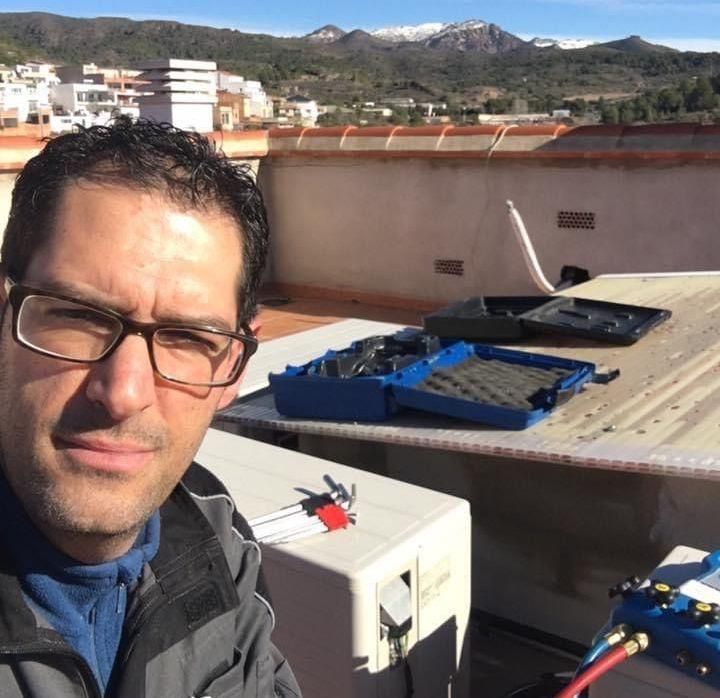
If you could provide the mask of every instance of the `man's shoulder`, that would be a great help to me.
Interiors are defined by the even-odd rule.
[[[200,509],[220,537],[230,534],[237,539],[255,544],[255,540],[251,529],[245,518],[240,514],[228,490],[219,478],[209,470],[200,464],[193,462],[188,469],[178,485],[183,494],[191,499],[196,506]]]
[[[270,614],[274,626],[274,613],[271,606],[270,596],[260,567],[261,553],[251,528],[244,517],[239,513],[231,496],[222,481],[206,468],[193,461],[172,496],[183,499],[189,507],[189,499],[196,510],[202,512],[203,518],[209,522],[224,551],[231,573],[237,584],[239,594],[253,596]],[[187,525],[187,518],[183,515],[184,525]]]

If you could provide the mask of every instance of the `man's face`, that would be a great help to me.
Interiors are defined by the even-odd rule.
[[[0,337],[0,441],[6,477],[32,519],[61,549],[64,537],[90,534],[110,537],[132,534],[167,497],[193,458],[216,409],[229,401],[232,389],[185,386],[168,382],[153,373],[144,337],[127,336],[110,357],[96,364],[78,364],[39,355],[15,343],[11,336],[11,310],[7,308]],[[225,213],[182,210],[158,193],[86,183],[70,184],[60,203],[54,230],[46,244],[35,253],[22,283],[41,289],[53,290],[117,310],[136,321],[208,324],[231,330],[236,328],[238,274],[241,267],[241,248],[236,225]]]

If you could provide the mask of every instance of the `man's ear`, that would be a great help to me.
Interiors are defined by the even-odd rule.
[[[223,392],[219,401],[217,409],[222,410],[235,400],[238,396],[238,391],[247,370],[247,364],[242,372],[234,382],[223,389]],[[261,324],[256,317],[250,324],[250,329],[253,336],[257,338],[261,329]]]

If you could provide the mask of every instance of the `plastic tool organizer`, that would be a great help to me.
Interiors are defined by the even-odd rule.
[[[444,347],[438,338],[411,329],[393,335],[373,337],[355,342],[347,349],[329,352],[303,366],[288,366],[284,373],[269,376],[277,410],[286,416],[361,421],[383,421],[407,407],[509,429],[523,429],[542,419],[557,405],[572,397],[585,382],[593,379],[596,367],[590,363],[458,341]]]
[[[554,333],[577,336],[618,344],[632,344],[654,327],[672,316],[669,310],[572,297],[523,296],[513,297],[485,297],[479,296],[455,303],[423,318],[424,327],[427,332],[440,336],[485,341],[498,341],[519,339],[534,333]]]

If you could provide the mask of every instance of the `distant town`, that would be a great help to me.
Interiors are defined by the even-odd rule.
[[[72,130],[76,125],[87,126],[105,123],[120,114],[166,121],[182,128],[205,132],[356,123],[360,125],[383,123],[412,124],[433,124],[452,123],[446,104],[441,102],[417,102],[411,97],[394,97],[344,106],[320,104],[305,95],[277,96],[268,94],[261,82],[218,69],[215,62],[178,59],[145,60],[132,68],[99,66],[95,64],[61,65],[33,61],[11,66],[0,64],[0,129],[4,135],[46,136]],[[511,114],[462,114],[462,123],[521,121],[531,123],[561,121],[571,117],[570,109],[558,109],[542,114],[523,113],[522,104],[515,104]]]

